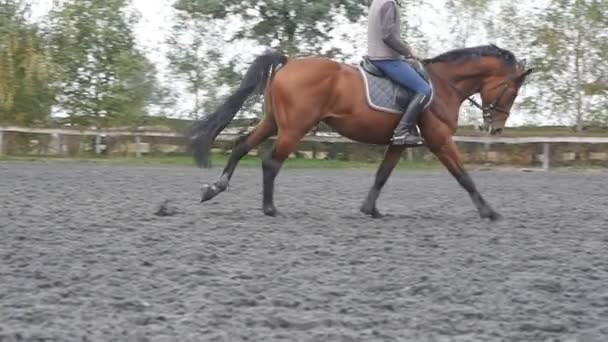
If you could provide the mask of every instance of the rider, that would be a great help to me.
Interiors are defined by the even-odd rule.
[[[391,79],[403,87],[412,90],[415,94],[395,130],[391,140],[393,145],[420,145],[424,143],[416,127],[420,113],[425,108],[432,96],[432,90],[430,86],[402,57],[417,59],[412,50],[400,37],[401,26],[400,17],[401,0],[371,0],[368,19],[368,56],[372,63],[380,69]]]

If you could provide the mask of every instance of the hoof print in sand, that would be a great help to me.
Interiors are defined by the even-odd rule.
[[[171,200],[166,200],[160,205],[155,213],[156,216],[163,217],[167,217],[174,216],[180,213],[179,212],[173,205],[171,205]]]

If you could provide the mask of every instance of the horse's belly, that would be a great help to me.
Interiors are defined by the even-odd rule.
[[[400,117],[397,115],[386,113],[371,111],[367,111],[364,113],[358,114],[334,114],[323,120],[334,129],[339,134],[355,141],[364,143],[381,145],[388,144]]]

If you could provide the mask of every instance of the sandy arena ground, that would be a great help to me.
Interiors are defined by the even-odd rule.
[[[283,216],[273,219],[261,215],[261,169],[239,168],[229,191],[210,203],[198,205],[200,181],[214,181],[219,169],[201,171],[193,167],[115,166],[51,163],[1,162],[0,171],[0,341],[468,341],[608,341],[608,172],[525,173],[513,171],[473,172],[473,176],[485,198],[507,219],[494,224],[480,220],[468,196],[445,171],[394,173],[378,205],[388,216],[377,221],[360,215],[358,209],[372,181],[374,170],[284,170],[277,183],[277,206]],[[178,211],[174,216],[160,217],[153,215],[162,201],[171,199],[170,208]]]

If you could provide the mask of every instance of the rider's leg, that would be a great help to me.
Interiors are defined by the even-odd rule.
[[[430,100],[432,95],[432,89],[428,83],[406,62],[401,60],[387,60],[385,61],[374,61],[374,64],[380,68],[388,77],[402,86],[415,92],[415,94],[395,130],[391,140],[394,145],[420,145],[424,143],[416,128],[419,116]]]

